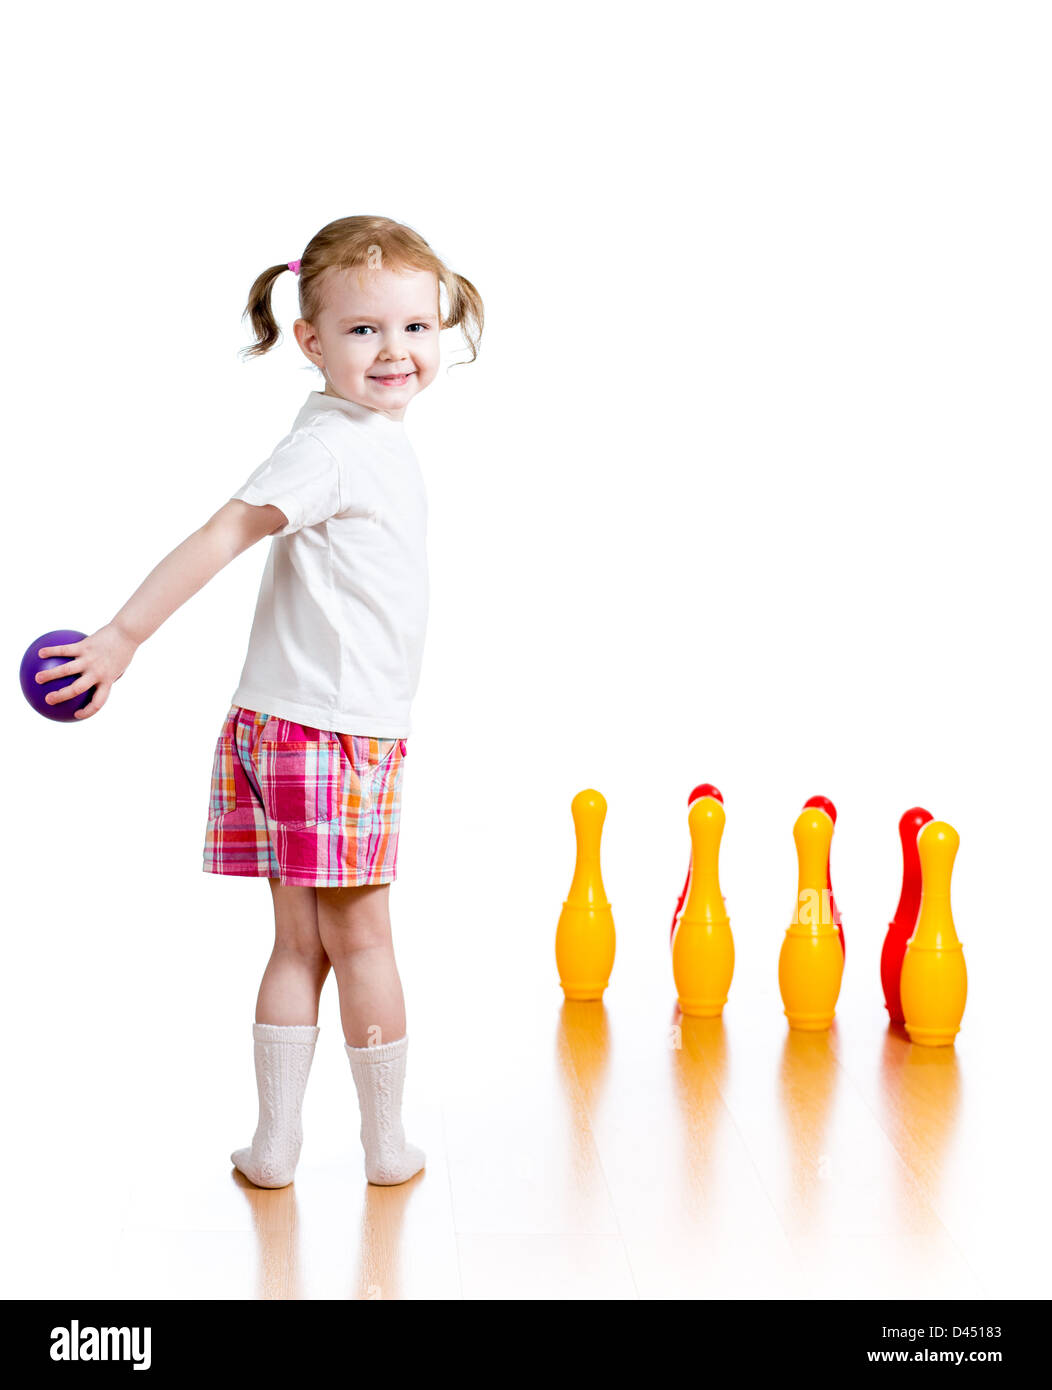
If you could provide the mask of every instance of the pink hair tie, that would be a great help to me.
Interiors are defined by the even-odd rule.
[[[295,260],[288,263],[288,269],[295,275],[299,276],[302,260]]]

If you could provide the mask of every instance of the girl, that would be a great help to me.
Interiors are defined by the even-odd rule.
[[[276,941],[258,993],[253,1034],[260,1117],[251,1145],[230,1155],[235,1166],[257,1186],[275,1188],[292,1182],[301,1146],[301,1105],[316,1042],[320,992],[331,968],[336,973],[345,1046],[358,1094],[367,1179],[383,1186],[404,1182],[424,1167],[424,1152],[406,1142],[400,1117],[407,1042],[403,995],[393,950],[387,899],[396,868],[402,774],[411,702],[417,687],[428,605],[423,481],[403,424],[407,405],[438,373],[440,329],[463,324],[474,362],[483,325],[483,302],[471,282],[449,269],[413,229],[384,217],[356,216],[332,222],[315,235],[299,260],[270,267],[254,281],[246,310],[257,338],[246,355],[266,353],[281,337],[270,304],[271,287],[286,269],[298,277],[301,316],[293,327],[299,347],[324,378],[324,391],[311,391],[286,436],[225,505],[160,563],[110,623],[80,642],[39,652],[71,659],[37,679],[79,678],[45,698],[53,704],[97,689],[78,719],[98,713],[141,642],[232,559],[264,536],[272,537],[243,670],[215,749],[203,866],[206,872],[268,878],[273,902]],[[448,303],[444,318],[438,301],[444,284]]]

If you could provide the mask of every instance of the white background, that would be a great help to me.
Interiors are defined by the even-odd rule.
[[[177,1078],[180,1031],[214,1039],[214,1081],[239,1143],[254,1117],[247,1037],[271,930],[266,885],[203,875],[200,865],[213,746],[241,669],[265,548],[239,557],[141,648],[101,714],[81,726],[45,722],[25,706],[14,677],[25,646],[50,628],[94,630],[110,619],[154,564],[215,511],[270,451],[317,380],[290,336],[297,308],[291,275],[274,297],[285,341],[262,361],[239,360],[250,283],[336,217],[378,212],[407,222],[482,292],[487,314],[479,361],[443,372],[405,417],[429,485],[432,612],[406,772],[400,877],[391,899],[410,1022],[436,993],[537,991],[537,1008],[555,1006],[554,925],[572,872],[571,796],[595,785],[609,800],[602,863],[620,934],[615,983],[633,989],[632,963],[662,950],[687,859],[686,794],[701,779],[721,787],[728,812],[721,870],[742,966],[776,996],[776,953],[796,894],[792,823],[806,796],[823,792],[839,807],[832,875],[849,942],[842,1008],[882,1011],[876,962],[899,889],[898,816],[918,802],[961,833],[953,903],[971,974],[970,1012],[1021,1034],[1019,1104],[1033,1091],[1049,967],[1047,657],[1050,264],[1050,16],[1042,4],[572,5],[220,5],[23,7],[5,20],[3,273],[5,781],[4,1031],[9,1058],[7,1179],[35,1170],[53,1180],[46,1237],[37,1212],[24,1215],[22,1262],[37,1293],[76,1285],[61,1230],[84,1217],[77,1187],[111,1173],[114,1133],[186,1125],[197,1080]],[[468,357],[456,330],[445,335],[445,364]],[[179,1092],[153,1082],[162,1055]],[[321,1023],[339,1028],[332,986]]]

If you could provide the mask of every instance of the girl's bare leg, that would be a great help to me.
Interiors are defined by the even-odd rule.
[[[319,936],[315,888],[303,886],[285,886],[271,878],[275,925],[275,943],[260,987],[253,1030],[255,1067],[259,1101],[259,1118],[251,1146],[232,1152],[231,1162],[258,1187],[282,1188],[293,1180],[302,1144],[301,1108],[318,1035],[317,1020],[320,993],[330,966]]]
[[[353,1047],[373,1046],[402,1038],[407,1030],[402,986],[395,961],[389,912],[389,885],[316,889],[319,942],[337,977],[343,1030],[346,1042]]]
[[[359,1099],[366,1176],[371,1183],[396,1186],[414,1176],[426,1165],[423,1151],[406,1141],[400,1114],[408,1044],[402,987],[395,962],[388,907],[389,885],[336,889],[317,889],[319,935],[338,980],[342,1024],[346,1048]]]
[[[307,886],[282,885],[277,879],[269,879],[273,902],[275,925],[275,943],[261,983],[256,1006],[255,1022],[276,1025],[316,1025],[321,991],[330,968],[330,962],[320,938],[316,888]]]

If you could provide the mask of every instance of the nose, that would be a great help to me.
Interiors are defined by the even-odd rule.
[[[380,361],[400,361],[404,359],[408,360],[408,354],[402,346],[386,338],[378,355]]]

